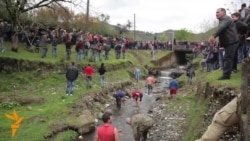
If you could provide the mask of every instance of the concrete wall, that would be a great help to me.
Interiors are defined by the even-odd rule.
[[[170,54],[165,56],[158,60],[154,61],[151,62],[157,67],[162,68],[170,68],[176,65],[176,57],[174,53],[173,52],[171,53]]]

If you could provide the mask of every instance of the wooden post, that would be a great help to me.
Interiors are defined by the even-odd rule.
[[[240,118],[240,122],[241,132],[240,141],[248,141],[250,138],[250,134],[249,130],[250,126],[250,119],[249,121],[250,113],[250,77],[250,61],[248,58],[246,61],[245,59],[243,63],[242,64],[242,76],[241,93],[241,101],[238,106],[238,110]]]

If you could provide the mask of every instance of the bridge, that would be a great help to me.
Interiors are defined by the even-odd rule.
[[[173,51],[175,55],[176,59],[176,63],[179,65],[184,65],[186,64],[188,59],[187,60],[186,54],[193,54],[193,50],[194,46],[192,46],[188,48],[187,49],[185,45],[174,45],[173,47]]]

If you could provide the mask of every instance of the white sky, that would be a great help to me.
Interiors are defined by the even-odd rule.
[[[215,13],[217,8],[221,7],[226,8],[232,7],[231,1],[238,1],[236,0],[90,0],[90,9],[92,14],[97,13],[102,13],[110,16],[109,24],[117,25],[117,23],[126,24],[129,19],[134,24],[134,14],[136,14],[136,30],[151,32],[155,33],[164,31],[170,29],[178,29],[185,28],[194,32],[201,32],[200,27],[204,21],[204,20],[214,22],[212,21],[216,21]]]

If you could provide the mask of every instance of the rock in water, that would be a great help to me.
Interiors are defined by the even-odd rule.
[[[94,115],[88,110],[84,110],[79,117],[72,117],[68,119],[68,125],[72,126],[76,128],[77,128],[79,134],[84,134],[89,133],[95,130],[95,126],[96,124]]]

